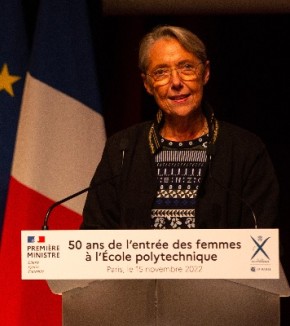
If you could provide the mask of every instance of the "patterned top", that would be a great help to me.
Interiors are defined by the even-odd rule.
[[[195,228],[195,209],[197,192],[203,175],[205,171],[207,157],[206,150],[209,137],[208,134],[194,140],[183,142],[175,142],[160,138],[161,148],[155,155],[155,161],[157,169],[158,189],[156,198],[151,211],[151,227],[157,229]]]

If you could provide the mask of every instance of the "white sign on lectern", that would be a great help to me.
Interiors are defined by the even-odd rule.
[[[196,229],[194,230],[98,230],[54,231],[22,231],[22,279],[27,280],[113,279],[275,279],[279,278],[279,235],[277,229]]]

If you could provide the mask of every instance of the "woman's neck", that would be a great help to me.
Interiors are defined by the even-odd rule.
[[[200,137],[208,132],[208,127],[206,119],[204,115],[200,114],[196,119],[166,119],[163,126],[160,131],[161,136],[166,139],[173,141],[185,141],[195,139]]]

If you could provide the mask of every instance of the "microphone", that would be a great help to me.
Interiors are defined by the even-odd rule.
[[[215,148],[214,144],[210,143],[208,146],[207,151],[209,163],[209,177],[218,185],[226,191],[232,195],[236,196],[250,211],[254,222],[255,229],[257,229],[258,228],[256,215],[253,209],[249,203],[236,192],[226,186],[218,181],[212,174],[212,161],[215,154]]]
[[[122,152],[122,161],[121,166],[123,166],[123,164],[125,156],[125,151],[127,150],[128,144],[128,139],[126,138],[122,138],[120,142],[120,149]]]
[[[93,189],[98,186],[113,179],[117,177],[121,174],[121,170],[120,173],[100,181],[93,186],[90,186],[70,195],[56,202],[49,207],[46,213],[43,224],[42,229],[43,230],[48,230],[48,222],[51,212],[58,206],[76,197],[81,195],[86,192]],[[120,142],[120,143],[119,147],[122,154],[121,169],[122,168],[125,156],[125,151],[127,150],[128,146],[128,139],[126,138],[122,138]]]
[[[86,188],[85,188],[60,200],[56,202],[48,208],[48,209],[45,216],[42,228],[42,230],[48,230],[48,221],[51,213],[53,209],[67,201],[68,201],[92,189],[92,187],[88,187]]]

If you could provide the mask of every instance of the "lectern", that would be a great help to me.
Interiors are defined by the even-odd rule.
[[[168,280],[100,280],[72,281],[49,281],[48,283],[53,293],[62,295],[63,309],[63,326],[110,326],[114,325],[123,326],[211,326],[261,326],[271,326],[280,325],[280,297],[290,296],[290,289],[281,265],[279,279],[257,280]]]

